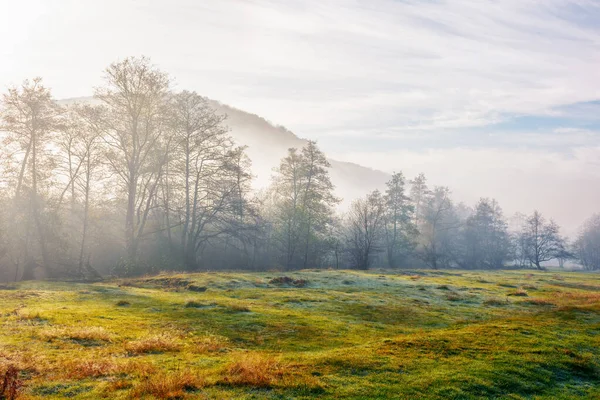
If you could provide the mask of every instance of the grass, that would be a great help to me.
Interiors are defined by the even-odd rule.
[[[382,398],[473,399],[480,398],[547,399],[600,398],[600,277],[594,274],[517,271],[305,271],[293,273],[226,273],[168,274],[120,281],[89,284],[50,282],[23,282],[0,291],[0,382],[8,374],[21,399],[135,399],[201,399],[216,398],[239,399],[373,399]]]

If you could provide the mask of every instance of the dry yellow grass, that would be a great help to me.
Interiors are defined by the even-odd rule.
[[[97,341],[110,342],[113,338],[112,334],[101,327],[93,327],[51,327],[41,330],[38,335],[41,339],[50,341],[57,339],[63,339],[79,341]]]
[[[110,375],[122,372],[122,368],[113,359],[100,359],[96,360],[85,360],[81,361],[77,360],[73,360],[63,363],[62,367],[64,368],[65,374],[68,379],[75,379],[96,378]]]
[[[228,366],[225,378],[222,380],[229,385],[240,386],[266,387],[270,387],[281,381],[284,375],[285,367],[278,361],[271,357],[266,357],[259,354],[243,354]]]
[[[201,339],[194,343],[193,350],[194,352],[199,354],[208,353],[213,353],[227,351],[230,345],[227,338],[216,336],[208,336]]]
[[[158,335],[147,337],[139,340],[127,342],[124,347],[129,354],[135,355],[140,354],[157,353],[179,351],[181,345],[171,336],[167,334]]]
[[[205,382],[198,376],[190,372],[175,372],[155,375],[144,379],[131,391],[131,398],[142,398],[145,396],[152,396],[158,399],[181,399],[187,397],[187,395],[203,387]]]

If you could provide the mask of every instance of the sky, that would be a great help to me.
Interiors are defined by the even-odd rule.
[[[528,214],[536,207],[562,224],[570,235],[589,216],[600,209],[600,1],[586,0],[205,0],[0,0],[0,90],[33,76],[42,76],[57,98],[89,96],[101,82],[102,71],[109,63],[133,55],[145,55],[174,78],[175,88],[186,88],[285,126],[301,137],[317,140],[330,157],[390,172],[400,170],[410,177],[424,171],[432,184],[449,185],[457,199],[473,204],[480,197],[496,197],[508,215],[518,210]]]

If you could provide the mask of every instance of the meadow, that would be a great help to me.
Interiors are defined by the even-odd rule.
[[[533,399],[600,398],[600,276],[586,273],[513,271],[334,271],[307,270],[297,272],[165,274],[89,284],[35,281],[0,285],[0,397],[10,398],[12,390],[18,399],[133,399],[346,399],[469,399],[474,398]]]

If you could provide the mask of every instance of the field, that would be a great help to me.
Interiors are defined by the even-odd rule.
[[[30,282],[0,286],[0,374],[16,367],[20,398],[126,399],[131,398],[233,399],[384,398],[405,399],[534,398],[545,399],[600,398],[600,276],[584,273],[512,271],[493,272],[473,271],[326,271],[311,270],[294,273],[226,273],[172,274],[92,284],[52,282]]]

